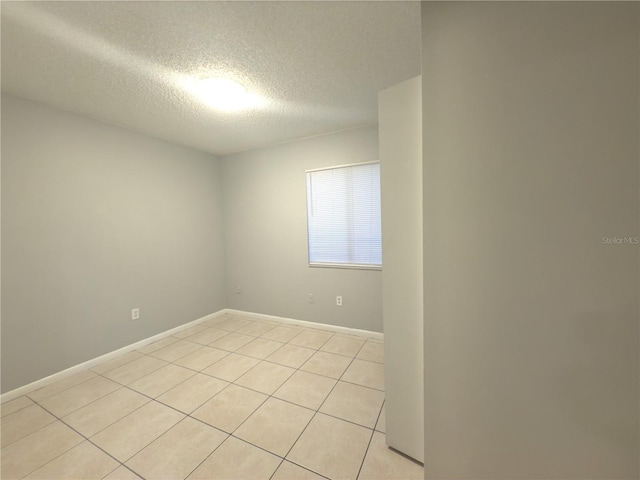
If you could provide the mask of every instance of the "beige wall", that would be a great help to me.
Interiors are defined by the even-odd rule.
[[[469,2],[423,3],[424,258],[425,285],[425,477],[432,479],[638,479],[639,425],[639,250],[637,244],[603,244],[603,237],[638,237],[639,216],[639,4],[598,2]]]
[[[382,276],[383,322],[385,335],[386,441],[388,445],[422,462],[424,451],[423,404],[423,323],[422,214],[422,139],[421,76],[379,92],[379,140],[380,148],[384,267]]]
[[[209,155],[22,99],[2,95],[2,393],[218,310],[225,308],[221,178],[218,160]],[[132,307],[140,308],[141,318],[135,322],[130,320]]]
[[[300,140],[254,151],[228,156],[223,158],[226,257],[227,271],[227,303],[229,308],[373,331],[382,331],[381,288],[381,272],[330,268],[312,268],[308,267],[306,208],[306,183],[305,170],[323,167],[378,160],[378,142],[377,127],[373,126]],[[336,307],[336,295],[343,295],[343,307]],[[315,294],[315,304],[308,303],[308,293]],[[237,286],[241,286],[241,294],[237,293]]]

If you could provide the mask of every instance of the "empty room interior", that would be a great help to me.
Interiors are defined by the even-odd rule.
[[[640,2],[546,2],[278,1],[216,2],[5,1],[1,2],[1,479],[437,480],[638,480],[640,471]]]

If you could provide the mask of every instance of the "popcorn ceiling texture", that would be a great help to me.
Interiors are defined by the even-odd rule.
[[[86,2],[2,2],[2,91],[35,100],[218,155],[244,151],[284,141],[377,122],[377,91],[420,74],[420,2]],[[251,91],[266,98],[266,104],[253,110],[229,113],[219,112],[202,103],[189,89],[190,80],[219,75],[238,80]]]

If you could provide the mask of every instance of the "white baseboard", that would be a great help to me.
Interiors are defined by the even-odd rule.
[[[230,309],[225,309],[225,313],[232,315],[243,316],[254,319],[267,321],[271,321],[288,324],[302,326],[306,328],[311,328],[367,338],[382,340],[385,338],[383,333],[338,326],[288,318],[251,312],[242,311]]]
[[[92,367],[103,362],[140,348],[203,322],[226,314],[226,308],[195,320],[147,338],[74,366],[31,383],[0,395],[0,404],[1,404],[60,380]]]
[[[245,317],[256,320],[289,324],[367,338],[382,340],[385,337],[383,333],[350,328],[287,318],[251,312],[242,311],[231,309],[222,309],[222,310],[160,333],[137,342],[87,361],[0,395],[0,404],[9,401],[60,380],[92,367],[103,362],[140,348],[203,322],[213,319],[226,314]]]

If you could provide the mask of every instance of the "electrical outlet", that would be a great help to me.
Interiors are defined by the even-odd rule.
[[[131,319],[134,320],[138,320],[140,317],[140,313],[139,308],[135,308],[131,310]]]
[[[313,304],[315,300],[314,295],[313,293],[309,293],[308,296],[308,303]]]
[[[337,296],[336,299],[336,305],[339,306],[343,306],[342,296]]]

